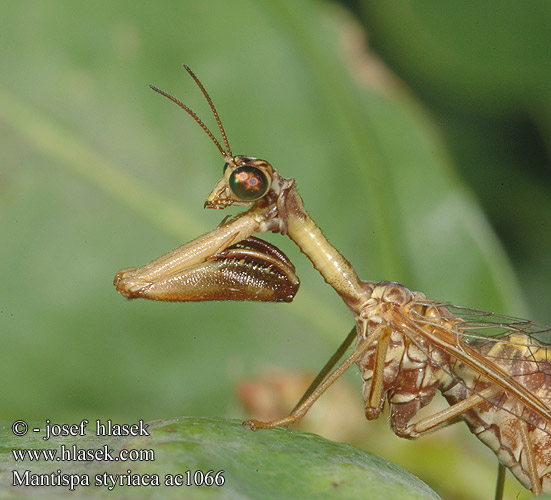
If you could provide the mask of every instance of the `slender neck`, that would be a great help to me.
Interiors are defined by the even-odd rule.
[[[286,198],[285,207],[287,211],[287,229],[289,237],[296,243],[304,254],[310,259],[314,266],[320,273],[328,284],[332,286],[351,310],[357,312],[361,304],[365,301],[366,295],[364,284],[359,278],[348,260],[341,255],[336,248],[332,246],[304,208],[302,200],[294,185],[289,191]]]

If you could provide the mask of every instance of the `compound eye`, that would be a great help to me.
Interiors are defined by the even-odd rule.
[[[229,185],[233,193],[240,199],[246,201],[254,201],[263,197],[269,189],[269,183],[265,174],[258,168],[250,166],[242,166],[237,168],[230,174],[229,181]]]

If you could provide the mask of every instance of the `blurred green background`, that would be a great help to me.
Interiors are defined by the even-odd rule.
[[[207,104],[181,65],[185,62],[196,72],[216,103],[234,152],[268,159],[284,176],[295,178],[308,210],[329,238],[367,280],[396,280],[432,298],[551,323],[551,219],[549,26],[551,20],[549,3],[461,2],[350,2],[347,6],[319,1],[161,1],[156,3],[4,0],[0,20],[0,267],[0,374],[3,381],[0,419],[51,419],[59,422],[95,418],[135,421],[186,415],[241,416],[234,390],[241,379],[256,376],[269,366],[316,372],[353,324],[347,309],[290,241],[274,234],[268,238],[293,259],[303,284],[293,304],[171,304],[123,300],[110,284],[117,269],[138,266],[216,226],[226,213],[202,210],[204,199],[221,174],[223,162],[211,141],[183,111],[146,88],[151,83],[179,97],[214,128]],[[350,376],[360,397],[355,372]],[[405,443],[414,451],[420,443]],[[473,439],[472,449],[484,448]]]

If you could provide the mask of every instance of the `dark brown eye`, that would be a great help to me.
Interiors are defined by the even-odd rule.
[[[244,166],[236,168],[230,175],[229,185],[233,193],[242,200],[247,201],[254,201],[259,199],[265,195],[268,190],[269,186],[268,180],[266,176],[262,171],[255,167],[249,166]]]

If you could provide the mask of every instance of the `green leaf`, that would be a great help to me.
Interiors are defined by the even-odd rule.
[[[348,445],[331,442],[313,434],[283,429],[253,432],[247,430],[237,421],[201,418],[181,418],[150,423],[147,436],[120,438],[91,436],[95,431],[95,423],[90,424],[85,437],[53,438],[46,442],[42,440],[44,430],[39,434],[16,439],[12,434],[10,424],[0,428],[0,439],[5,445],[0,453],[0,496],[12,498],[28,498],[29,490],[43,498],[111,498],[114,493],[116,498],[157,498],[218,499],[255,499],[272,500],[290,498],[319,499],[344,499],[365,498],[366,491],[373,500],[424,500],[440,498],[422,482],[404,470],[376,456]],[[15,461],[9,448],[42,448],[57,449],[60,457],[62,444],[69,450],[102,450],[106,443],[115,459],[120,449],[139,450],[155,460],[132,462],[48,462],[43,460],[35,463]],[[42,487],[10,486],[15,479],[17,484],[27,469],[34,475],[55,473],[58,468],[62,474],[78,475],[81,484],[72,491],[67,487]],[[105,472],[112,475],[119,474],[138,476],[152,485],[138,487],[116,485],[103,479]],[[209,475],[220,484],[208,487],[202,484],[208,471],[214,471]],[[178,474],[183,485],[167,487],[165,481],[173,480]],[[158,477],[159,487],[155,486],[154,474]],[[84,486],[87,477],[90,486]]]

